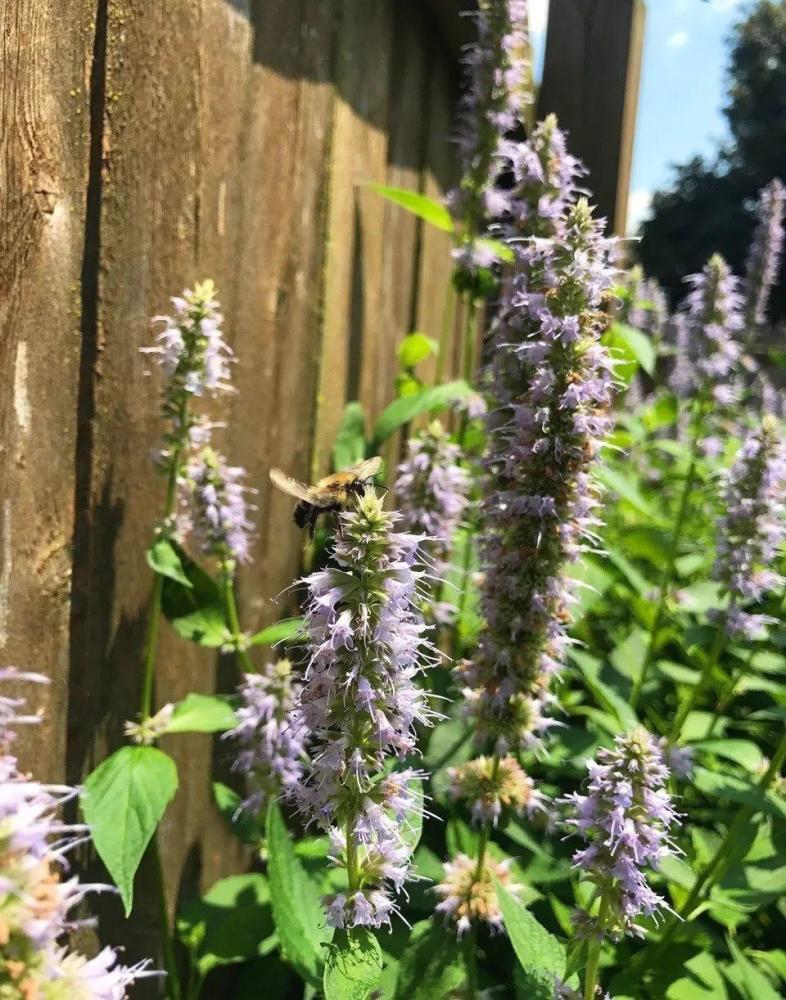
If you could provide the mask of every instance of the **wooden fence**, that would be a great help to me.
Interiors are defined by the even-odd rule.
[[[39,777],[77,782],[122,739],[123,721],[134,714],[138,698],[141,637],[151,578],[144,556],[162,500],[162,484],[148,458],[161,433],[157,415],[159,382],[138,350],[151,341],[150,317],[167,309],[168,296],[208,275],[217,282],[228,337],[238,356],[236,398],[215,416],[228,422],[224,448],[258,490],[259,532],[252,565],[242,573],[243,623],[253,630],[288,610],[276,597],[298,573],[302,549],[287,499],[271,492],[266,474],[273,464],[305,478],[325,466],[343,403],[359,397],[372,418],[391,398],[397,342],[411,328],[438,334],[450,265],[448,235],[422,226],[363,186],[367,180],[414,188],[439,198],[455,180],[449,137],[458,90],[455,40],[440,25],[445,17],[460,39],[459,4],[408,0],[4,0],[0,17],[0,109],[3,146],[0,175],[0,662],[42,670],[53,679],[48,691],[35,695],[46,721],[21,743],[22,759]],[[182,786],[163,823],[163,843],[172,896],[195,891],[241,863],[211,802],[212,741],[192,735],[166,741],[177,762]],[[157,704],[228,683],[220,657],[181,643],[166,630],[161,647]],[[117,931],[129,944],[129,957],[146,951],[145,935],[156,920],[143,890],[132,923]]]

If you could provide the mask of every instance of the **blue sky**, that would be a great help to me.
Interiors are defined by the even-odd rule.
[[[724,96],[724,77],[727,60],[726,38],[746,4],[740,0],[646,0],[646,31],[629,209],[629,230],[634,231],[640,219],[646,215],[652,191],[668,185],[671,175],[670,164],[683,162],[698,153],[711,153],[725,136],[725,125],[721,112]],[[549,0],[530,0],[530,14],[537,59],[541,53]]]

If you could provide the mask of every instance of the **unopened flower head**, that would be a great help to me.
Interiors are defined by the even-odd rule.
[[[243,804],[245,809],[258,813],[278,794],[290,795],[296,784],[302,779],[304,767],[303,735],[296,706],[300,685],[293,680],[291,663],[286,659],[273,663],[268,663],[259,674],[246,673],[238,690],[240,704],[235,713],[238,724],[225,735],[236,741],[239,749],[234,768],[247,776],[251,793]]]
[[[755,637],[769,620],[766,616],[745,611],[742,606],[760,600],[767,592],[783,587],[784,577],[771,568],[775,564],[786,534],[786,450],[780,438],[777,420],[765,416],[760,427],[749,433],[727,475],[723,491],[724,512],[718,524],[715,562],[713,576],[730,596],[730,608],[725,621],[729,634],[750,638]]]
[[[414,681],[436,658],[417,604],[422,571],[417,570],[419,537],[395,531],[401,516],[386,511],[372,489],[358,499],[356,509],[342,514],[334,551],[335,565],[307,577],[309,596],[305,615],[309,640],[309,660],[298,706],[304,733],[309,734],[312,765],[306,782],[297,788],[299,804],[306,818],[335,833],[334,863],[347,869],[348,891],[326,900],[328,922],[337,928],[388,923],[395,906],[389,887],[397,889],[410,877],[410,846],[405,835],[415,814],[422,811],[419,773],[407,768],[385,774],[385,762],[410,755],[416,748],[415,725],[433,722],[426,694]]]
[[[240,467],[229,466],[221,455],[208,446],[188,462],[179,481],[182,505],[189,513],[181,519],[181,527],[187,524],[196,535],[204,552],[220,560],[242,563],[250,560],[250,538],[253,525],[248,518],[247,489],[241,483],[247,472]]]
[[[781,181],[775,177],[760,193],[757,209],[757,222],[747,261],[744,287],[746,324],[749,330],[767,323],[767,308],[771,291],[778,278],[784,239],[784,209],[786,205],[786,189]]]
[[[742,309],[743,297],[739,290],[739,282],[720,255],[714,254],[702,271],[687,278],[690,289],[681,307],[686,317],[686,336],[690,377],[687,390],[713,401],[720,407],[728,407],[738,400],[740,391],[738,372],[743,356],[739,336],[744,324]]]
[[[125,734],[130,740],[138,745],[149,746],[153,745],[161,736],[165,734],[173,716],[175,707],[173,703],[167,703],[152,716],[136,721],[126,721],[124,725]]]
[[[179,466],[183,450],[189,445],[197,446],[208,443],[212,424],[191,411],[191,398],[231,391],[230,365],[236,359],[223,337],[221,326],[223,321],[213,282],[208,280],[173,298],[174,314],[154,317],[153,323],[164,323],[164,329],[157,337],[155,346],[141,349],[145,353],[156,356],[166,378],[161,411],[167,424],[163,447],[158,455],[162,469],[171,473],[173,464]]]
[[[665,900],[653,891],[646,880],[646,868],[657,868],[662,859],[677,853],[668,833],[677,818],[665,784],[669,775],[659,744],[642,728],[616,738],[614,749],[599,749],[596,760],[588,763],[589,779],[587,794],[574,793],[560,801],[569,808],[566,826],[589,845],[573,855],[574,864],[597,888],[602,900],[602,919],[584,914],[581,918],[583,933],[618,938],[625,934],[643,935],[643,929],[635,923],[641,916],[655,916],[667,906]]]
[[[511,860],[498,861],[486,854],[478,872],[478,860],[461,853],[453,859],[443,864],[444,877],[434,888],[434,892],[441,898],[435,909],[444,915],[455,925],[458,936],[462,936],[474,926],[485,924],[494,932],[502,932],[504,928],[495,882],[515,895],[524,887],[513,881],[510,870]]]
[[[616,276],[608,261],[612,243],[602,236],[586,202],[580,199],[556,225],[554,238],[532,240],[520,252],[519,266],[507,286],[494,332],[489,392],[487,483],[482,508],[481,559],[485,569],[481,600],[486,626],[471,668],[462,668],[463,680],[476,694],[469,705],[483,738],[491,737],[497,753],[531,744],[538,730],[543,730],[550,678],[561,669],[568,641],[566,633],[573,583],[565,580],[566,564],[575,561],[596,532],[598,493],[590,472],[610,423],[609,411],[614,381],[612,360],[599,340],[606,321],[600,307]]]
[[[103,959],[90,961],[58,944],[77,923],[70,914],[89,892],[110,887],[81,884],[75,876],[63,881],[61,874],[68,852],[88,838],[86,826],[65,823],[59,817],[62,806],[76,795],[76,790],[68,786],[40,783],[19,771],[17,760],[8,751],[14,739],[14,727],[38,719],[23,712],[24,699],[0,696],[0,996],[15,1000],[39,997],[49,1000],[123,1000],[128,985],[146,970],[147,962],[129,969],[118,964],[114,952],[106,948]],[[47,682],[43,676],[7,668],[0,670],[0,681]]]
[[[497,825],[503,815],[531,813],[542,807],[543,797],[535,788],[532,780],[512,756],[497,758],[481,756],[450,770],[450,786],[449,793],[452,799],[467,803],[474,823]]]
[[[416,534],[426,536],[423,547],[426,553],[436,564],[433,570],[438,576],[445,569],[456,530],[467,506],[470,483],[468,472],[459,464],[461,457],[461,447],[452,441],[440,423],[435,420],[426,430],[409,441],[407,458],[398,468],[395,494],[399,503],[403,528]]]

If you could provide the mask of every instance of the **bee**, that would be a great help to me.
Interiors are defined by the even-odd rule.
[[[276,468],[270,470],[270,479],[279,489],[298,500],[293,512],[293,519],[300,528],[308,527],[309,538],[313,538],[317,519],[321,514],[332,512],[336,513],[349,509],[354,501],[364,490],[368,481],[376,475],[382,464],[382,459],[377,456],[359,463],[351,468],[334,473],[320,480],[310,487],[297,481]]]

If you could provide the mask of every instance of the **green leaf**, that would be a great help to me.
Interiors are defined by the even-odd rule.
[[[501,263],[513,263],[515,259],[515,255],[513,249],[507,244],[499,240],[483,237],[475,239],[474,243],[477,247],[484,248],[492,252]]]
[[[242,809],[243,800],[239,794],[229,787],[219,782],[214,782],[212,786],[215,804],[234,833],[242,843],[252,846],[258,846],[263,837],[263,833],[252,814]]]
[[[629,382],[637,367],[641,367],[648,375],[654,375],[656,360],[656,352],[651,340],[647,335],[640,330],[622,323],[614,323],[603,337],[603,342],[615,359],[621,362],[617,367],[617,372],[624,381]]]
[[[733,761],[751,773],[757,773],[761,767],[763,760],[762,752],[754,742],[741,739],[708,739],[694,744],[695,748],[703,752],[714,754]]]
[[[416,331],[407,335],[400,344],[397,351],[399,363],[403,369],[411,369],[431,355],[437,353],[439,344],[433,339],[422,333]]]
[[[583,651],[574,648],[570,652],[570,659],[578,667],[587,686],[598,703],[616,716],[622,729],[631,729],[638,725],[638,719],[629,702],[630,682],[622,683],[624,679],[614,671],[604,671],[601,661]]]
[[[162,595],[162,610],[176,632],[186,640],[210,647],[219,647],[226,642],[228,634],[223,596],[217,583],[199,566],[185,554],[181,552],[181,566],[190,583],[187,587],[170,577],[164,579]]]
[[[524,969],[536,969],[550,973],[554,976],[560,976],[564,970],[566,954],[564,945],[538,922],[501,883],[496,882],[496,891],[505,926],[518,959]]]
[[[736,776],[710,771],[704,768],[696,768],[694,776],[694,784],[705,795],[746,805],[757,811],[761,810],[778,818],[786,819],[786,801],[769,791],[765,792],[754,783]]]
[[[365,434],[365,414],[361,403],[354,401],[346,404],[336,436],[333,448],[333,466],[336,471],[348,468],[355,465],[364,459],[366,453]]]
[[[282,642],[298,640],[302,633],[302,627],[305,620],[301,617],[293,617],[291,618],[283,619],[263,629],[252,636],[249,641],[249,645],[274,645]]]
[[[326,924],[318,891],[308,878],[294,851],[278,805],[273,803],[268,810],[266,833],[269,854],[268,871],[273,913],[283,952],[302,978],[316,989],[321,989],[324,961],[324,943],[331,939],[332,931]]]
[[[190,693],[180,702],[175,705],[173,714],[163,733],[200,732],[204,733],[225,732],[237,725],[234,711],[228,699],[224,696]]]
[[[180,583],[187,588],[191,588],[192,584],[185,572],[183,565],[183,552],[174,542],[165,538],[160,538],[146,551],[146,558],[149,566],[158,574]]]
[[[453,232],[454,226],[449,212],[440,202],[410,190],[373,183],[369,183],[369,187],[389,201],[401,207],[439,229],[448,232]]]
[[[449,933],[439,924],[427,920],[414,924],[408,944],[401,958],[394,1000],[435,1000],[449,996],[464,980],[464,968],[461,951],[454,935]]]
[[[325,1000],[365,1000],[378,983],[382,975],[383,967],[383,958],[379,943],[374,935],[364,928],[355,928],[350,932],[338,931],[328,948],[323,979]]]
[[[599,481],[610,490],[617,494],[619,498],[629,504],[651,521],[650,525],[658,525],[663,524],[663,519],[660,514],[644,496],[641,492],[638,484],[633,476],[627,475],[620,470],[607,465],[600,465],[596,471],[596,476]]]
[[[421,414],[444,408],[471,393],[471,388],[463,379],[428,388],[417,393],[396,399],[382,412],[375,425],[372,450],[376,448],[401,426],[411,421]]]
[[[117,751],[99,765],[87,778],[80,797],[82,811],[97,851],[119,890],[127,916],[132,910],[134,877],[145,850],[178,786],[177,770],[174,761],[158,748],[126,746]]]
[[[196,952],[196,963],[203,976],[217,966],[235,963],[268,954],[277,946],[277,939],[270,906],[270,894],[267,879],[260,872],[227,877],[216,883],[202,898],[185,904],[177,921],[177,931],[182,940]]]
[[[534,1000],[553,1000],[555,979],[563,975],[566,963],[566,951],[561,942],[544,928],[519,902],[519,901],[497,881],[496,891],[506,930],[516,955],[528,981],[529,995]]]

